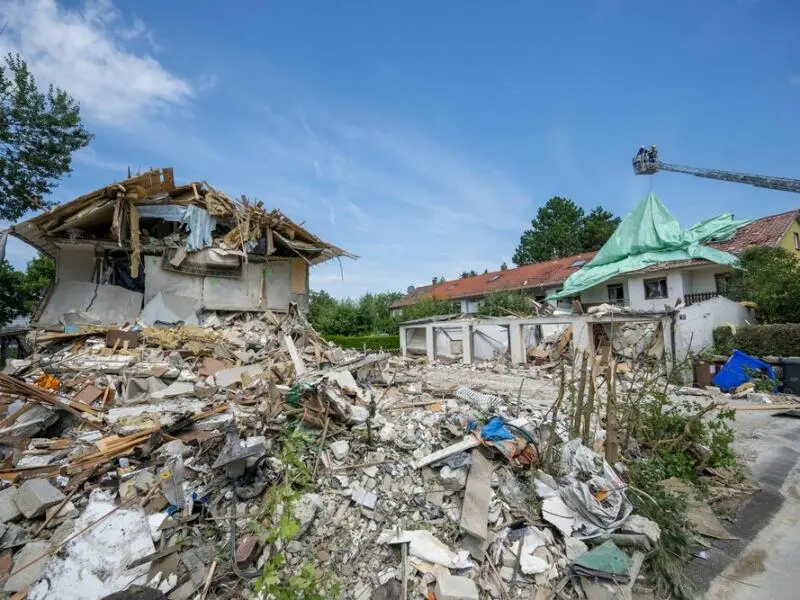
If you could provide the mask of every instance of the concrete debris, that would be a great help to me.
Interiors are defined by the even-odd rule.
[[[46,564],[46,560],[40,560],[33,562],[46,556],[50,546],[48,542],[40,541],[34,541],[25,545],[14,557],[14,561],[11,572],[4,586],[5,592],[19,592],[28,588],[40,578]]]
[[[474,581],[465,577],[449,575],[443,575],[437,578],[436,585],[436,596],[437,600],[479,600],[479,594],[478,589]]]
[[[454,469],[446,465],[442,467],[439,473],[441,479],[442,485],[446,490],[453,491],[464,489],[467,483],[468,469],[466,468],[458,468]]]
[[[206,311],[165,294],[158,300],[146,293],[154,323],[182,321],[180,325],[149,327],[141,322],[122,326],[109,347],[105,325],[81,325],[62,332],[38,332],[37,345],[45,350],[0,379],[0,390],[10,401],[2,406],[0,440],[5,466],[0,472],[0,556],[20,566],[40,556],[33,565],[9,577],[5,591],[27,589],[30,600],[52,597],[98,599],[119,592],[132,599],[145,592],[176,599],[204,597],[254,597],[251,577],[279,555],[281,585],[309,564],[336,577],[349,598],[399,598],[405,583],[409,598],[463,599],[536,597],[537,589],[558,589],[557,596],[572,599],[579,593],[568,576],[571,564],[607,538],[582,539],[588,530],[608,536],[626,553],[625,536],[660,544],[658,525],[630,512],[623,479],[602,459],[603,415],[591,417],[598,444],[583,444],[571,434],[564,410],[554,416],[551,408],[558,396],[557,361],[566,360],[570,334],[557,330],[537,358],[547,364],[517,367],[501,357],[473,365],[425,364],[410,358],[340,349],[317,335],[294,305],[286,313]],[[167,263],[191,264],[193,254],[173,255]],[[596,385],[596,402],[605,406],[602,386]],[[519,385],[525,378],[538,379],[536,385]]]
[[[0,523],[6,523],[16,521],[20,519],[22,515],[16,503],[17,488],[13,486],[10,486],[0,491]]]
[[[337,461],[342,461],[346,459],[349,453],[350,447],[348,440],[339,440],[332,443],[329,447],[334,457]]]
[[[64,495],[56,488],[49,483],[46,479],[32,479],[24,482],[20,487],[14,499],[21,513],[28,519],[32,519],[44,514],[47,509],[58,504],[64,499]]]

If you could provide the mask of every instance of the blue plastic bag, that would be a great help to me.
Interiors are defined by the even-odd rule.
[[[716,374],[712,381],[713,385],[719,387],[722,391],[727,392],[733,390],[742,384],[751,380],[750,371],[754,370],[765,371],[771,380],[776,380],[775,373],[770,365],[756,358],[734,349],[733,353],[721,370]]]
[[[480,430],[481,439],[485,441],[496,441],[515,439],[510,430],[506,427],[502,418],[498,416],[493,416]]]

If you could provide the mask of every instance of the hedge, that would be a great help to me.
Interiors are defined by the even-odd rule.
[[[399,335],[351,336],[327,335],[323,338],[344,348],[362,349],[366,346],[367,350],[395,350],[400,348]]]
[[[721,354],[730,354],[733,348],[754,356],[800,356],[800,324],[774,324],[772,325],[760,325],[737,327],[734,334],[728,326],[720,327],[714,330],[713,335],[716,351]]]

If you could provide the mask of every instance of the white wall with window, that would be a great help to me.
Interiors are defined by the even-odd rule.
[[[636,310],[658,311],[663,309],[666,304],[674,305],[679,298],[683,299],[684,291],[684,283],[682,271],[671,271],[667,272],[657,272],[629,277],[627,286],[629,293],[628,306]]]

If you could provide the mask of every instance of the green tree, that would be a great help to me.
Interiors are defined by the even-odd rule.
[[[533,306],[531,302],[530,296],[522,292],[516,291],[500,291],[487,294],[482,302],[478,311],[480,315],[491,316],[506,317],[515,314],[527,316],[531,314]]]
[[[22,313],[22,291],[24,284],[24,275],[14,269],[5,259],[0,265],[0,327],[4,326]]]
[[[583,220],[582,244],[582,251],[594,251],[599,250],[612,235],[621,221],[620,217],[614,217],[612,213],[599,206],[593,209]]]
[[[517,265],[530,264],[567,256],[580,252],[582,248],[581,234],[583,227],[584,211],[571,200],[563,197],[553,197],[542,207],[537,212],[536,218],[531,222],[531,228],[523,232],[518,246],[512,259]]]
[[[17,220],[27,211],[52,205],[43,199],[53,188],[58,180],[71,172],[72,153],[88,145],[92,137],[82,125],[79,106],[64,90],[50,86],[46,93],[40,91],[24,60],[17,54],[7,54],[4,66],[0,64],[0,219]]]
[[[744,252],[741,258],[741,269],[734,270],[729,281],[727,295],[737,300],[745,300],[757,303],[760,319],[767,323],[793,323],[800,322],[800,261],[790,252],[782,248],[753,247]]]
[[[24,277],[22,290],[23,298],[23,306],[24,314],[31,314],[36,308],[41,301],[47,288],[55,278],[55,265],[52,259],[45,255],[40,255],[28,262]]]
[[[524,231],[520,238],[520,242],[513,256],[514,263],[518,265],[529,264],[573,255],[582,252],[599,249],[614,231],[620,220],[601,207],[596,207],[586,216],[584,210],[568,198],[553,197],[542,207],[537,212],[536,218],[532,220],[530,229]]]
[[[45,256],[39,256],[28,263],[27,269],[24,273],[16,271],[7,261],[0,262],[0,326],[4,326],[18,316],[30,315],[39,304],[47,287],[54,280],[55,272],[53,261]]]
[[[415,305],[404,307],[402,315],[399,320],[400,322],[414,320],[434,316],[453,314],[458,313],[459,309],[457,303],[448,300],[433,298],[424,298],[415,304]]]
[[[318,292],[311,291],[309,297],[309,309],[307,317],[312,326],[320,333],[324,333],[335,309],[338,301],[323,290]]]
[[[395,301],[402,297],[402,294],[394,292],[387,292],[374,294],[368,293],[361,297],[358,304],[359,310],[365,317],[368,327],[367,333],[374,335],[384,334],[388,334],[396,332],[397,326],[396,320],[390,315],[390,305]]]

